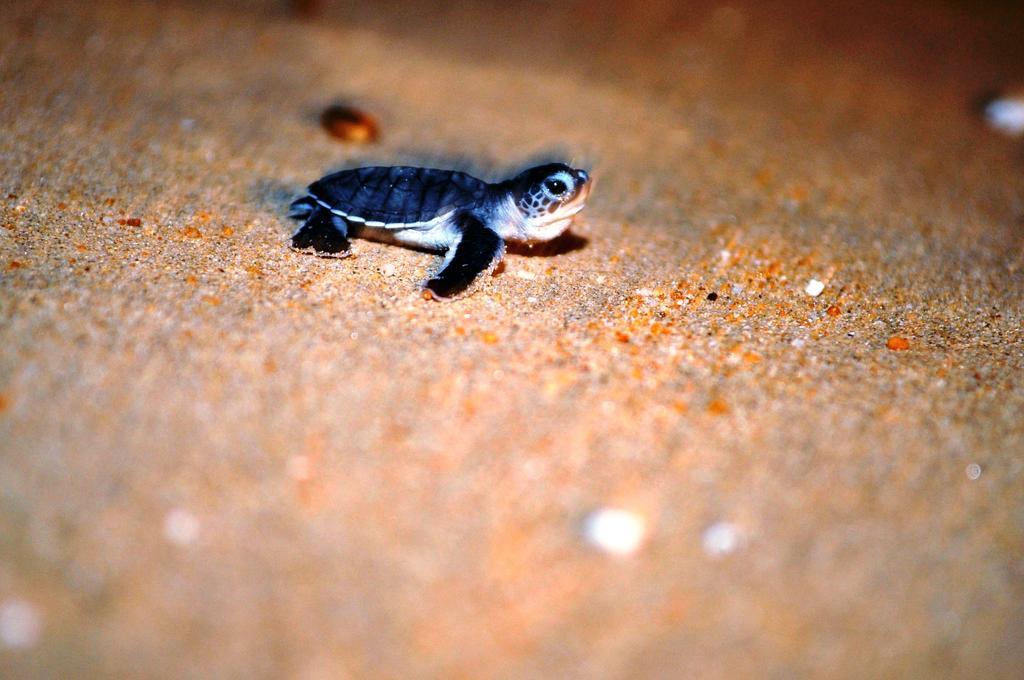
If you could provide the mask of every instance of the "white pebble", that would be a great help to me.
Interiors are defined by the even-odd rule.
[[[164,520],[164,535],[167,540],[173,543],[184,546],[193,543],[198,536],[200,527],[199,519],[190,512],[181,508],[176,508],[167,513]]]
[[[536,274],[532,272],[527,270],[522,270],[520,269],[515,271],[515,276],[522,279],[531,281],[536,280],[537,276]]]
[[[289,476],[298,481],[308,481],[312,475],[312,466],[309,457],[305,455],[294,455],[289,458],[287,462],[287,469]]]
[[[966,466],[965,472],[968,478],[973,481],[979,479],[982,473],[982,469],[980,465],[976,463],[971,463]]]
[[[1014,136],[1024,134],[1024,96],[999,98],[987,104],[984,111],[986,119],[991,127],[1006,134]]]
[[[395,276],[396,272],[396,266],[392,263],[388,263],[383,266],[381,271],[384,276],[389,277]]]
[[[38,639],[42,628],[41,617],[33,605],[21,599],[12,598],[4,601],[0,607],[0,640],[7,648],[27,648],[35,645]]]
[[[643,542],[646,532],[646,523],[643,517],[627,510],[615,508],[601,508],[590,513],[584,520],[583,534],[588,543],[604,552],[621,556],[630,555],[637,551]]]
[[[815,297],[819,296],[823,291],[825,287],[824,283],[816,279],[811,279],[807,284],[805,288],[805,293],[810,296]]]
[[[720,557],[731,553],[739,546],[741,537],[739,528],[732,523],[721,521],[711,525],[703,532],[702,543],[705,553],[713,557]]]

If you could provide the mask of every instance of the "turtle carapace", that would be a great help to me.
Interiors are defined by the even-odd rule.
[[[369,167],[347,170],[325,176],[309,186],[307,195],[291,203],[290,216],[305,221],[290,239],[293,249],[311,249],[320,254],[342,256],[348,253],[350,236],[383,240],[447,253],[440,270],[424,284],[424,290],[435,299],[449,298],[465,290],[479,274],[496,266],[504,255],[505,241],[530,242],[549,241],[564,232],[582,209],[590,188],[589,173],[558,162],[531,168],[506,181],[490,184],[462,172],[412,167]]]

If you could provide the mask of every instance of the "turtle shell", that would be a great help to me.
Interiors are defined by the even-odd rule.
[[[488,184],[463,172],[401,166],[388,167],[368,167],[342,171],[325,176],[308,187],[310,195],[334,212],[352,221],[365,223],[370,226],[407,226],[427,222],[456,210],[472,209],[481,205],[485,199]]]

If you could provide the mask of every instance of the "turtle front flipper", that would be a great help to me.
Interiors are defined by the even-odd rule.
[[[505,245],[503,240],[492,230],[484,226],[480,220],[468,213],[462,213],[455,220],[460,232],[458,240],[451,245],[441,270],[424,285],[425,296],[438,300],[449,298],[466,290],[477,276],[499,262],[503,256]]]
[[[343,257],[348,254],[350,247],[345,222],[321,206],[317,205],[310,212],[304,224],[291,237],[291,246],[298,250],[306,250],[312,248],[317,254],[326,256]]]

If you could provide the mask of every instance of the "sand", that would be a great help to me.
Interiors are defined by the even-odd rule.
[[[1019,18],[1008,3],[983,11],[909,3],[837,11],[801,1],[733,5],[652,3],[633,8],[586,3],[473,4],[441,11],[406,3],[350,8],[327,4],[299,17],[283,3],[100,3],[12,3],[0,21],[0,672],[5,677],[647,677],[1014,677],[1024,662],[1024,146],[987,128],[969,105],[980,90],[1024,75]],[[503,272],[447,305],[422,300],[418,286],[438,264],[437,256],[359,240],[349,260],[320,259],[288,250],[287,202],[326,170],[378,162],[462,167],[496,180],[537,160],[558,157],[591,169],[597,183],[569,241],[507,256]],[[334,100],[361,106],[380,122],[379,144],[341,144],[318,127],[319,112]],[[625,510],[609,541],[593,533],[598,510]]]

